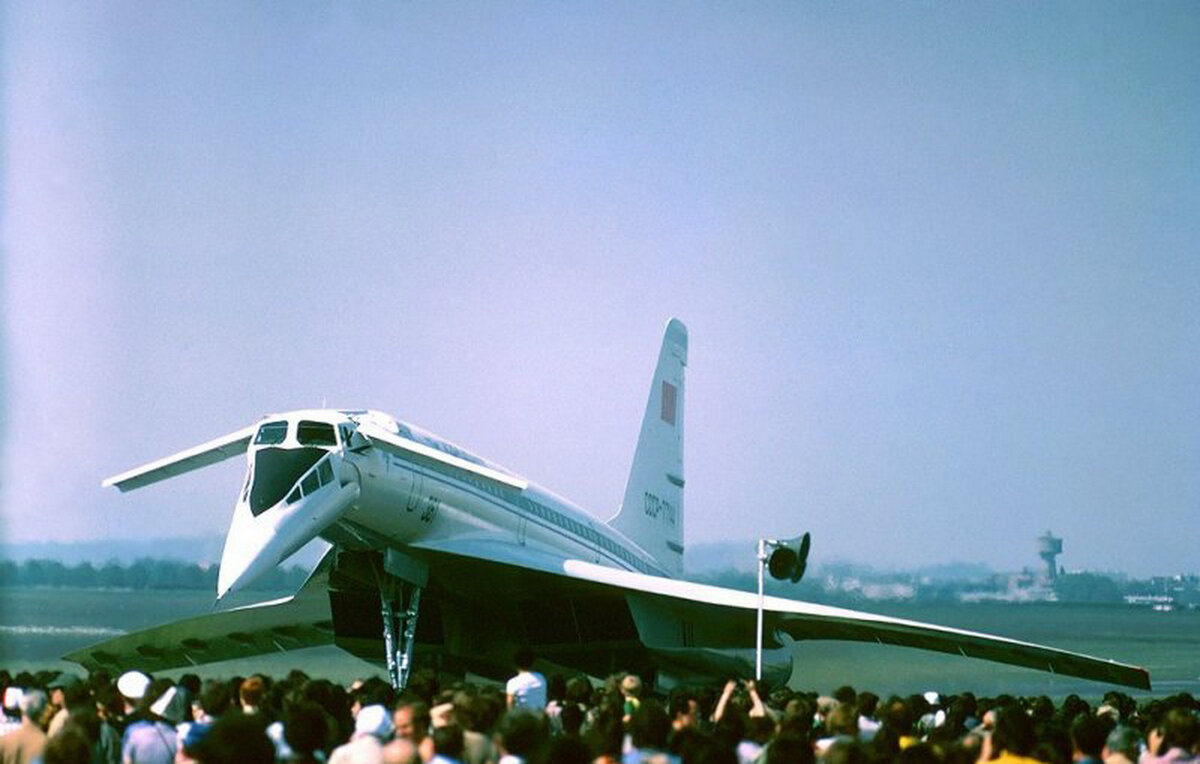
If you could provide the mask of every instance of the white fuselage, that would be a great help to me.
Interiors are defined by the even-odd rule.
[[[430,434],[374,411],[305,410],[264,418],[247,448],[247,479],[236,506],[221,565],[218,596],[241,588],[335,525],[352,532],[357,528],[397,548],[449,538],[478,537],[504,541],[561,556],[649,574],[667,575],[649,555],[621,533],[558,496]]]

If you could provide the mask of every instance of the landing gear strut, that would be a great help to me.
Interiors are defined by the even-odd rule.
[[[389,679],[396,690],[405,689],[412,670],[418,616],[422,591],[428,581],[428,568],[424,562],[396,549],[388,549],[383,556],[383,571],[377,573],[380,596],[384,638]]]
[[[389,580],[380,586],[381,609],[388,673],[392,686],[399,691],[406,687],[411,672],[418,615],[422,588],[406,581],[388,576]]]

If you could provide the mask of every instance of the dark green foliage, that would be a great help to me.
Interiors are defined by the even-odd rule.
[[[157,560],[143,557],[128,566],[110,560],[98,568],[89,562],[68,566],[56,561],[39,559],[26,560],[18,563],[10,560],[0,560],[0,586],[99,588],[118,588],[138,590],[212,590],[216,588],[218,565],[205,566],[174,560]],[[287,568],[277,568],[264,576],[249,588],[258,590],[298,590],[308,572],[298,565]]]
[[[1060,602],[1075,602],[1098,603],[1112,602],[1118,603],[1123,601],[1122,593],[1117,583],[1112,579],[1106,576],[1090,573],[1076,573],[1059,576],[1054,583],[1055,594]]]

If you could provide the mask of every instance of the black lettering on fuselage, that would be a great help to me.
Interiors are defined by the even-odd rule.
[[[647,516],[653,519],[659,519],[660,517],[668,524],[674,526],[677,521],[677,509],[674,504],[646,491],[644,494],[644,511]]]

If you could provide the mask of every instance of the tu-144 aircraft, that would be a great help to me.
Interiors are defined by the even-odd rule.
[[[220,563],[217,600],[243,588],[319,536],[330,546],[302,588],[291,597],[217,612],[114,638],[66,656],[89,668],[157,670],[332,643],[371,662],[386,663],[392,683],[403,686],[415,662],[428,658],[442,668],[504,678],[516,646],[531,646],[548,664],[601,676],[621,669],[657,676],[663,684],[699,677],[720,678],[747,673],[760,601],[755,594],[683,580],[684,493],[683,442],[688,335],[684,324],[672,319],[666,327],[622,505],[606,523],[542,487],[410,424],[373,410],[304,410],[272,415],[236,432],[110,478],[102,483],[125,492],[244,454],[247,466]],[[853,640],[933,650],[1149,690],[1149,673],[1133,666],[997,636],[776,597],[763,599],[763,639],[776,677],[791,669],[789,643],[807,639]],[[807,536],[803,548],[790,550],[793,571],[805,563]]]

